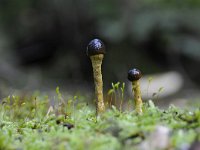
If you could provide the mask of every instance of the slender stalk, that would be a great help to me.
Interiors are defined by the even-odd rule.
[[[142,114],[142,103],[143,105],[142,101],[140,87],[139,80],[135,80],[137,81],[133,81],[132,84],[132,90],[134,93],[134,98],[136,111],[137,113]]]
[[[102,77],[101,68],[102,62],[104,55],[102,54],[98,54],[100,55],[96,55],[90,56],[91,62],[92,60],[93,73],[95,86],[96,102],[97,108],[96,106],[96,110],[97,116],[100,112],[101,113],[105,111],[105,107],[103,97],[103,84]]]

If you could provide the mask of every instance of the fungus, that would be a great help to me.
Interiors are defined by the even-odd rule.
[[[105,46],[103,42],[101,40],[97,39],[94,39],[88,44],[86,54],[87,52],[87,56],[89,56],[91,60],[93,69],[93,73],[95,86],[95,92],[97,100],[96,101],[96,111],[97,115],[105,111],[105,107],[103,97],[103,85],[101,69],[102,62],[105,52]]]
[[[140,87],[139,80],[142,76],[141,71],[135,68],[128,71],[128,80],[132,82],[132,92],[134,92],[134,97],[136,112],[140,114],[142,114],[142,103],[141,92]]]

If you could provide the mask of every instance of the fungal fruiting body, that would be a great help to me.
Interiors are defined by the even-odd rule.
[[[105,46],[103,42],[101,40],[97,39],[94,39],[88,44],[86,53],[90,58],[92,63],[93,71],[94,80],[95,86],[96,102],[96,111],[97,115],[105,111],[105,107],[103,97],[103,84],[101,68],[102,63],[105,52]]]
[[[140,71],[140,70],[134,68],[134,69],[129,70],[128,73],[128,80],[132,82],[132,92],[134,92],[134,97],[136,112],[140,114],[142,114],[142,107],[143,103],[142,102],[141,93],[139,79],[140,79],[142,75]]]

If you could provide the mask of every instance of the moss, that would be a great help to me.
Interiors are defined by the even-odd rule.
[[[141,144],[148,140],[154,132],[157,126],[164,126],[170,130],[168,147],[175,149],[179,149],[186,145],[190,145],[195,141],[200,140],[200,132],[199,128],[200,124],[200,108],[193,108],[193,111],[185,110],[172,106],[165,110],[161,110],[154,105],[152,101],[146,102],[143,106],[143,115],[139,115],[133,110],[125,110],[123,111],[113,106],[104,113],[102,114],[101,118],[96,118],[95,111],[93,107],[86,105],[86,102],[82,101],[83,96],[75,96],[76,101],[77,103],[70,103],[59,101],[60,94],[59,93],[58,100],[52,107],[53,108],[50,112],[49,110],[51,102],[47,98],[47,96],[37,95],[36,104],[34,99],[32,96],[24,97],[11,96],[2,100],[2,104],[0,106],[0,149],[22,149],[37,150],[41,149],[45,150],[50,149],[56,149],[99,150],[109,149],[113,150],[124,149],[133,149],[131,148],[139,149]],[[74,96],[68,100],[74,101]],[[72,128],[68,128],[67,124],[73,127]],[[72,108],[70,110],[66,109],[70,107]]]

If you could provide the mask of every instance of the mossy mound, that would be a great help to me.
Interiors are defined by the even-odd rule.
[[[139,115],[134,111],[119,111],[114,105],[99,117],[95,117],[95,109],[90,106],[85,102],[84,97],[73,97],[66,101],[65,101],[59,93],[58,98],[54,103],[46,96],[42,96],[23,97],[11,96],[1,101],[0,110],[0,149],[5,150],[38,150],[43,150],[56,149],[61,150],[65,149],[82,150],[103,150],[107,149],[112,150],[124,149],[122,150],[139,149],[183,149],[181,148],[189,149],[194,142],[200,141],[200,108],[196,108],[192,110],[181,109],[171,105],[167,110],[161,110],[154,105],[152,101],[146,102],[143,107],[143,114]]]

